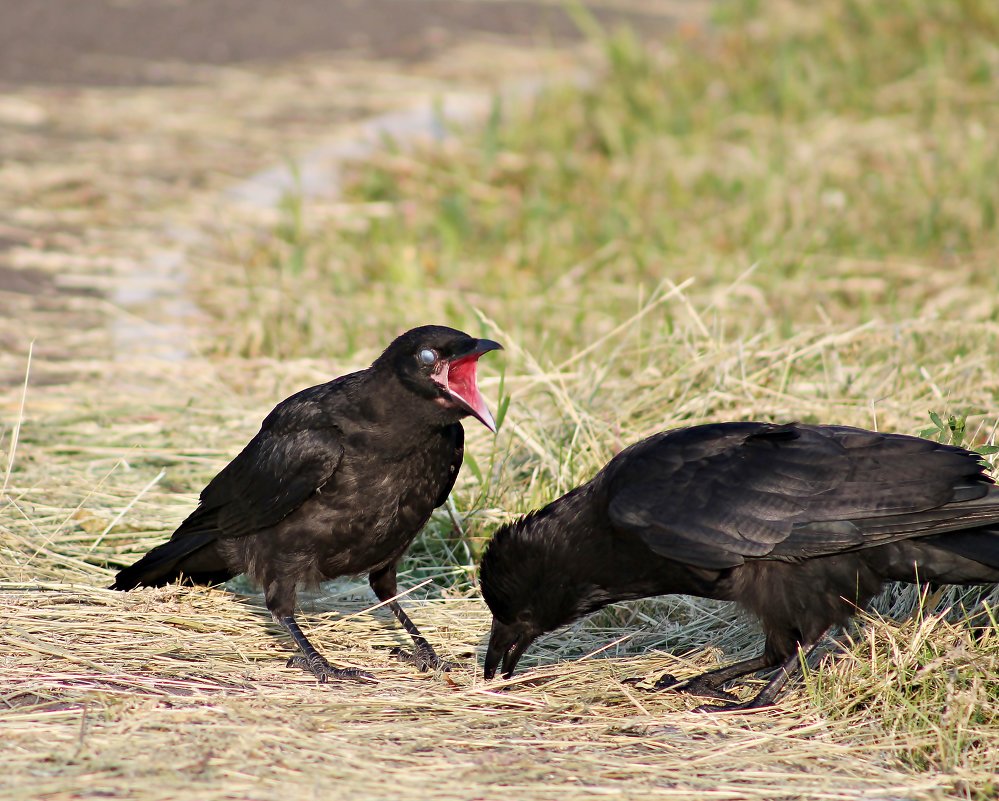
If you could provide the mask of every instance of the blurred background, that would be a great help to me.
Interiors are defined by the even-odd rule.
[[[174,356],[187,333],[175,325],[176,317],[193,313],[191,292],[177,290],[192,270],[211,269],[191,258],[194,245],[218,217],[267,215],[295,183],[285,177],[269,181],[266,169],[277,166],[316,172],[305,177],[321,195],[340,189],[323,160],[308,155],[324,143],[339,142],[334,158],[358,154],[358,143],[378,144],[381,136],[359,129],[357,122],[388,115],[394,121],[386,138],[408,141],[442,133],[432,111],[442,98],[456,95],[480,108],[505,87],[573,80],[582,58],[581,14],[596,24],[628,24],[654,35],[669,30],[677,16],[673,4],[605,2],[570,9],[558,3],[449,0],[208,0],[201,2],[178,0],[29,0],[4,5],[0,44],[0,311],[20,322],[2,326],[0,344],[22,356],[30,339],[37,339],[38,355],[66,360],[76,353],[111,349]],[[265,176],[243,192],[257,208],[233,207],[229,193],[260,170]],[[35,334],[63,320],[78,333],[72,340]],[[95,292],[126,311],[101,310],[79,296]],[[705,18],[704,3],[688,2],[677,6],[694,21]],[[110,328],[96,318],[114,316]]]

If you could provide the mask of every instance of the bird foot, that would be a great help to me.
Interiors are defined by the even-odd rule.
[[[670,690],[735,703],[739,701],[738,697],[715,686],[707,680],[700,677],[694,677],[690,679],[679,679],[672,674],[666,673],[659,677],[650,691],[659,691]],[[637,678],[624,679],[624,683],[638,685],[642,680]]]
[[[416,666],[421,671],[448,672],[460,666],[456,663],[450,662],[439,657],[430,645],[422,645],[415,648],[413,652],[408,651],[400,647],[393,648],[391,654],[399,660]]]
[[[760,696],[756,696],[749,700],[742,702],[735,701],[735,702],[717,705],[713,704],[706,704],[696,707],[693,711],[700,713],[710,713],[762,709],[770,707],[774,705],[773,701],[768,699],[761,699]]]
[[[310,659],[303,655],[298,654],[290,657],[285,667],[298,667],[314,675],[320,683],[326,683],[331,680],[346,680],[368,682],[376,682],[375,677],[365,671],[355,668],[336,668],[331,665],[322,657],[318,655]]]
[[[718,687],[699,677],[695,677],[684,682],[678,682],[674,677],[669,676],[673,683],[660,686],[665,676],[656,682],[655,689],[670,689],[702,697],[712,698],[731,703],[739,703],[737,696]]]

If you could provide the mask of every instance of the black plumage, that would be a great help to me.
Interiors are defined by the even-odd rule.
[[[376,596],[388,605],[415,642],[415,651],[401,655],[425,669],[444,665],[396,600],[396,564],[434,510],[446,501],[462,464],[464,435],[460,419],[471,414],[492,430],[496,427],[476,385],[477,359],[500,344],[441,326],[422,326],[399,336],[369,368],[296,393],[276,406],[251,441],[201,492],[200,504],[167,541],[118,573],[113,588],[126,591],[138,586],[160,586],[180,579],[194,583],[218,583],[245,572],[263,587],[268,611],[290,632],[304,654],[292,660],[321,679],[367,677],[359,671],[333,668],[313,647],[294,620],[297,587],[345,575],[367,573]]]
[[[657,683],[734,701],[720,686],[737,676],[784,664],[769,685],[745,707],[768,705],[798,664],[797,645],[809,650],[832,626],[843,624],[890,580],[968,585],[999,582],[999,492],[975,452],[914,437],[838,426],[750,423],[704,425],[657,434],[619,453],[591,481],[496,533],[484,555],[480,570],[482,591],[494,617],[485,665],[486,677],[491,679],[500,663],[508,676],[527,647],[536,637],[613,602],[672,593],[735,601],[759,617],[767,639],[763,655],[680,682],[666,675]]]

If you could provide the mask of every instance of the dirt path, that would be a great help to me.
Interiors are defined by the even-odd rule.
[[[4,9],[4,26],[0,34],[0,85],[38,84],[91,86],[104,85],[168,85],[198,74],[198,67],[286,62],[310,55],[352,54],[368,60],[415,64],[436,59],[444,51],[470,42],[491,40],[512,47],[573,43],[580,39],[577,25],[561,3],[542,0],[301,0],[291,3],[267,0],[100,0],[82,4],[73,0],[25,0]],[[653,35],[666,29],[677,16],[701,18],[701,4],[695,0],[648,3],[606,0],[587,4],[596,20],[608,24],[624,22]]]
[[[289,5],[277,0],[108,0],[81,4],[71,0],[27,0],[5,9],[0,46],[0,386],[20,383],[29,343],[34,342],[35,383],[61,383],[83,376],[73,362],[179,356],[192,351],[184,337],[198,300],[186,296],[184,271],[204,268],[191,253],[202,229],[264,225],[258,210],[230,202],[226,190],[267,166],[286,164],[330,139],[349,139],[361,120],[403,108],[427,107],[443,93],[489,93],[503,84],[570,72],[580,57],[577,27],[558,4],[456,0],[303,0]],[[649,3],[594,3],[593,14],[604,23],[627,20],[652,36],[674,22],[677,14],[696,19],[703,15],[701,2]]]

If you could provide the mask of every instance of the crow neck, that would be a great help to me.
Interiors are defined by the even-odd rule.
[[[564,571],[564,580],[578,598],[575,618],[612,603],[666,594],[707,594],[718,573],[700,570],[652,553],[636,534],[615,529],[607,515],[608,500],[600,487],[590,483],[565,496],[560,507],[552,511],[542,523],[550,532],[546,539],[554,550],[552,563]]]

